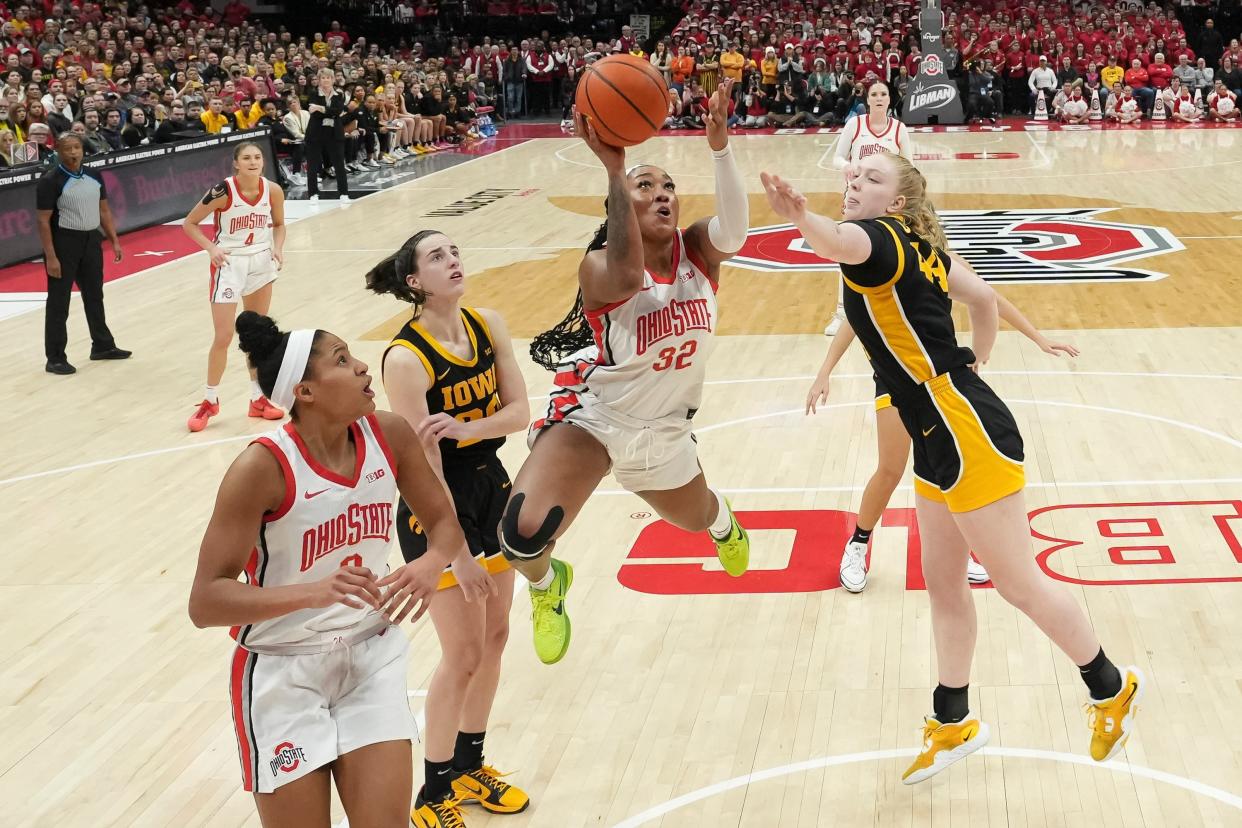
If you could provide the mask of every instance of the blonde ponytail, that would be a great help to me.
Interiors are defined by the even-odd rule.
[[[890,153],[886,153],[896,169],[899,177],[898,194],[905,197],[905,205],[897,214],[906,224],[913,233],[920,236],[936,247],[947,251],[949,247],[942,225],[933,203],[927,195],[927,184],[924,176],[909,160],[902,156]]]

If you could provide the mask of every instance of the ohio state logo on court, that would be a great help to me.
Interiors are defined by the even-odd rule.
[[[921,63],[920,69],[925,75],[934,77],[941,74],[943,67],[941,60],[937,55],[933,54],[925,57]]]
[[[945,210],[939,214],[951,247],[985,279],[995,283],[1059,283],[1152,281],[1164,278],[1166,273],[1116,267],[1122,263],[1186,249],[1179,240],[1166,228],[1095,220],[1096,216],[1114,208],[1056,208],[1041,210]],[[758,271],[837,271],[838,264],[817,257],[793,225],[783,224],[751,229],[741,250],[727,264]]]
[[[289,773],[297,769],[302,761],[306,759],[303,749],[290,742],[285,742],[276,746],[273,758],[270,763],[271,774],[274,776],[281,772]]]

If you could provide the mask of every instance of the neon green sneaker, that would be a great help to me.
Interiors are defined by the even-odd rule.
[[[571,635],[571,624],[564,605],[564,600],[573,579],[573,569],[568,563],[552,558],[551,565],[554,575],[553,582],[546,591],[529,588],[532,605],[532,621],[535,649],[540,660],[546,664],[554,664],[563,657],[568,648]]]
[[[727,538],[722,540],[711,536],[716,546],[718,557],[727,573],[735,577],[743,575],[748,569],[750,547],[748,534],[740,525],[733,513],[730,502],[726,498],[726,505],[729,510],[731,522],[730,532]]]

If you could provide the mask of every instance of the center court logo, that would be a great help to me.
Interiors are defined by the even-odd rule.
[[[1167,273],[1116,267],[1118,265],[1151,256],[1185,250],[1181,242],[1166,228],[1096,220],[1097,216],[1113,208],[1055,208],[1039,210],[945,210],[939,214],[952,249],[970,263],[980,276],[993,283],[1062,283],[1155,281],[1166,277]],[[741,250],[727,264],[751,270],[775,272],[802,271],[837,271],[838,264],[817,257],[793,225],[783,224],[751,229]]]
[[[275,747],[273,758],[270,763],[271,775],[276,776],[279,772],[290,773],[297,769],[302,761],[306,760],[303,749],[290,742],[284,742]]]

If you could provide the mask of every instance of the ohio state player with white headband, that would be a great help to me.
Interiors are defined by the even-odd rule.
[[[246,311],[236,321],[240,342],[267,393],[293,415],[290,424],[251,443],[225,473],[201,547],[188,610],[195,626],[230,626],[238,645],[231,660],[230,693],[244,787],[253,793],[263,826],[327,825],[333,777],[349,820],[356,825],[406,825],[412,793],[411,739],[417,735],[407,698],[407,639],[395,625],[412,613],[417,621],[434,595],[442,569],[466,547],[456,515],[415,434],[402,417],[375,410],[368,369],[337,336],[318,330],[280,331],[269,317]],[[387,562],[394,533],[394,503],[397,490],[417,512],[429,540],[428,554],[390,573]]]
[[[868,156],[882,152],[888,152],[913,160],[912,142],[907,126],[891,114],[892,104],[890,89],[887,82],[876,80],[868,88],[867,95],[868,111],[866,116],[857,116],[847,121],[840,133],[833,154],[833,168],[844,171],[847,184],[859,173],[858,163]],[[833,315],[824,330],[825,336],[835,336],[845,318],[843,286],[838,275],[837,304]]]

